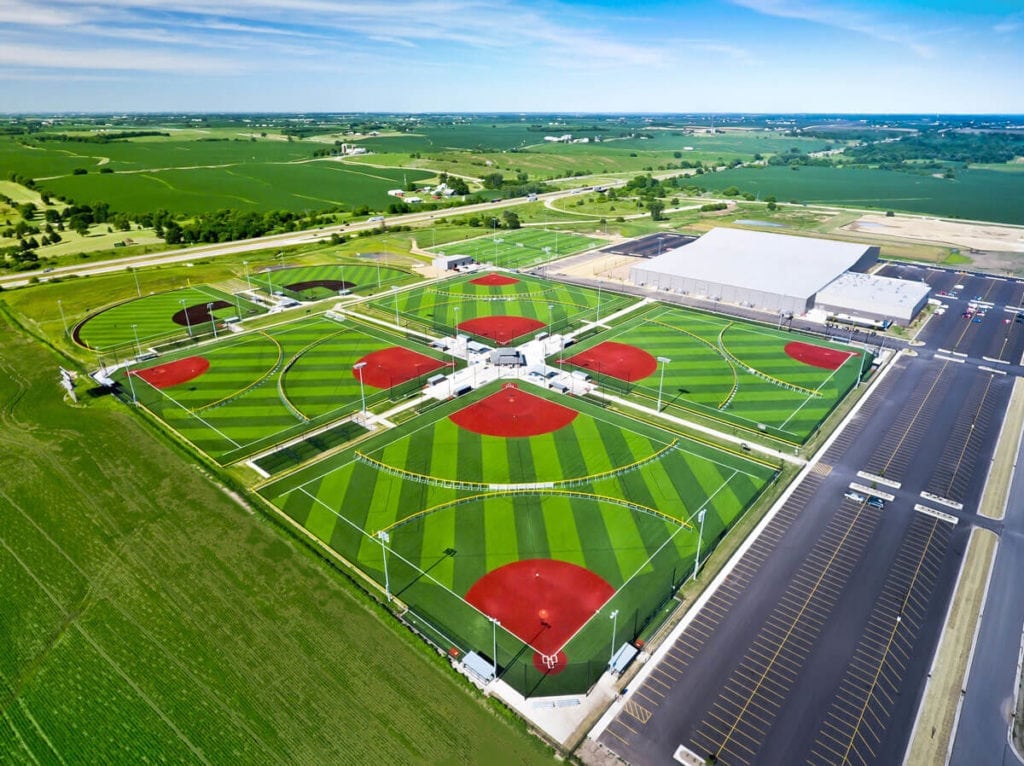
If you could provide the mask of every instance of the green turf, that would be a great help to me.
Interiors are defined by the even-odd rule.
[[[870,370],[871,356],[853,355],[836,371],[819,368],[788,357],[783,348],[790,342],[799,341],[850,352],[849,347],[799,336],[789,332],[676,307],[659,306],[565,352],[566,360],[590,347],[610,340],[635,346],[655,357],[670,359],[648,377],[628,385],[591,370],[600,383],[655,408],[660,388],[663,406],[668,413],[684,416],[691,411],[749,430],[758,430],[792,443],[804,443],[855,383],[860,372]]]
[[[489,236],[447,243],[431,249],[437,254],[453,256],[458,255],[472,256],[479,263],[490,263],[498,267],[512,269],[525,268],[604,245],[605,241],[568,232],[531,227],[512,230],[495,231]]]
[[[546,747],[491,710],[405,632],[399,633],[340,576],[266,520],[243,510],[187,460],[109,400],[92,400],[86,407],[70,408],[55,393],[53,373],[60,360],[0,319],[0,470],[5,476],[0,493],[0,577],[3,583],[0,665],[0,761],[12,764],[65,763],[540,763],[551,758]]]
[[[457,427],[445,416],[499,389],[495,383],[415,420],[264,487],[260,492],[288,515],[383,584],[385,563],[377,531],[389,534],[388,574],[390,587],[430,628],[435,641],[459,651],[485,651],[492,639],[492,627],[486,617],[461,600],[478,578],[502,565],[529,558],[555,558],[584,566],[603,577],[618,593],[604,610],[622,609],[624,641],[633,637],[692,568],[698,540],[697,513],[706,509],[704,553],[745,510],[775,473],[773,468],[694,441],[682,440],[575,399],[571,405],[580,412],[571,424],[550,434],[512,439],[480,435]],[[545,680],[532,666],[532,648],[513,660],[524,645],[509,633],[501,635],[499,655],[517,689],[531,694],[539,682],[545,693],[581,692],[606,661],[607,621],[595,617],[567,647],[574,668]],[[507,484],[549,483],[545,488],[508,491]],[[570,401],[530,387],[529,391],[566,405]]]
[[[405,283],[413,279],[412,275],[399,269],[389,267],[383,262],[377,265],[344,263],[294,267],[282,269],[271,269],[249,273],[246,278],[253,288],[270,293],[282,293],[298,300],[309,301],[337,296],[340,291],[324,286],[310,286],[298,291],[292,290],[289,286],[318,281],[330,281],[343,282],[352,286],[345,289],[354,294],[372,293],[385,288]]]

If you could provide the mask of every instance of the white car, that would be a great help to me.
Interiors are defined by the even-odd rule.
[[[867,498],[863,495],[854,491],[847,491],[844,495],[845,498],[852,500],[856,502],[864,502]]]

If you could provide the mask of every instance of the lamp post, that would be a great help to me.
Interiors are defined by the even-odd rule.
[[[549,335],[553,328],[553,304],[548,304],[549,316],[548,329]]]
[[[501,625],[500,621],[495,618],[489,618],[492,623],[492,655],[493,669],[492,674],[495,680],[497,678],[498,670],[497,647],[496,634],[497,636],[497,628]]]
[[[706,509],[702,509],[698,514],[699,528],[699,533],[697,549],[692,579],[695,579],[697,575],[700,563],[700,557],[704,524]]]
[[[249,271],[248,266],[249,262],[247,260],[242,262],[245,269],[245,274],[248,286],[249,291],[251,292],[253,288],[252,287],[251,277]]]
[[[210,317],[213,330],[214,339],[217,339],[216,319],[213,313],[213,308],[214,304],[211,302],[207,304],[208,313]]]
[[[366,366],[367,362],[358,362],[353,366],[353,370],[357,372],[360,385],[360,391],[362,408],[362,412],[365,420],[366,414],[366,408],[362,370]]]
[[[386,553],[386,545],[389,541],[389,536],[387,532],[383,530],[381,530],[376,533],[376,537],[380,540],[383,559],[383,566],[385,583],[385,594],[388,601],[391,601],[390,587]]]
[[[189,337],[192,337],[192,329],[191,327],[189,313],[186,307],[186,299],[183,298],[178,301],[182,307],[183,313],[185,318],[187,330]]]
[[[657,412],[661,411],[663,387],[665,365],[671,362],[670,358],[660,356],[656,359],[661,365],[658,396],[657,407]]]
[[[137,331],[137,324],[132,324],[131,326],[132,328],[136,346],[136,355],[141,357],[141,347]]]
[[[598,279],[598,287],[597,310],[596,321],[600,322],[601,307],[602,285],[602,280]]]
[[[135,284],[137,291],[137,296],[141,298],[141,290],[137,274],[137,269],[130,267],[128,268],[132,273],[134,278]]]
[[[396,327],[400,326],[399,314],[397,298],[397,294],[398,286],[394,285],[392,288],[394,301],[395,315],[395,323]]]
[[[137,404],[137,399],[131,369],[131,362],[129,361],[126,366],[126,372],[129,385],[131,393],[132,399],[133,404]]]
[[[62,305],[62,301],[58,298],[57,303],[61,318],[64,330],[64,335],[67,336],[68,334],[68,328],[65,315],[63,311]]]
[[[616,610],[612,611],[609,616],[613,623],[611,649],[609,663],[609,668],[611,668],[613,664],[615,655],[615,648],[617,628],[617,618],[619,611],[617,608]]]

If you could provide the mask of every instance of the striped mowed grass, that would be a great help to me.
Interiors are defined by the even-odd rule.
[[[472,283],[483,274],[473,273],[412,289],[371,301],[371,306],[385,315],[394,316],[396,305],[401,321],[426,330],[451,333],[457,324],[473,319],[496,316],[513,316],[534,319],[554,331],[565,331],[588,321],[611,314],[637,302],[636,297],[551,281],[519,273],[507,275],[517,280],[514,284],[495,286]]]
[[[124,349],[127,354],[133,353],[136,335],[142,348],[188,337],[189,331],[194,335],[212,335],[213,331],[210,320],[191,325],[183,320],[177,323],[174,318],[190,307],[206,314],[208,305],[212,303],[215,307],[207,314],[220,322],[235,317],[249,317],[264,313],[264,308],[246,299],[209,286],[202,285],[134,298],[102,309],[85,318],[75,329],[75,338],[86,347],[102,352],[114,349]]]
[[[348,290],[353,293],[366,293],[419,278],[400,269],[381,265],[362,263],[336,263],[275,269],[252,273],[248,277],[254,288],[260,289],[271,294],[282,291],[304,301],[330,298],[342,290]]]
[[[139,370],[198,355],[208,359],[210,369],[193,380],[162,389],[153,388],[137,375],[131,380],[139,400],[196,447],[224,464],[232,462],[330,421],[356,412],[361,405],[360,384],[352,365],[374,351],[396,347],[406,347],[407,342],[380,329],[348,319],[343,323],[318,315],[255,332],[231,336],[135,366]],[[391,389],[367,384],[364,388],[368,407],[391,396]],[[426,347],[411,349],[441,364],[446,364],[437,351]],[[124,373],[120,371],[121,386],[128,388]]]
[[[484,575],[510,563],[535,559],[554,559],[578,565],[598,574],[616,593],[600,612],[620,609],[623,641],[637,636],[675,587],[691,573],[698,544],[697,515],[704,510],[703,557],[775,476],[775,468],[695,441],[681,439],[578,400],[570,401],[578,414],[568,426],[537,436],[510,438],[483,435],[455,425],[449,415],[495,392],[496,384],[442,405],[414,421],[261,488],[263,496],[383,586],[386,556],[389,589],[409,606],[436,642],[459,650],[489,652],[496,630],[489,617],[465,602],[466,592]],[[570,661],[566,673],[546,676],[533,668],[529,638],[497,630],[501,665],[511,668],[509,681],[525,692],[540,684],[545,694],[586,690],[592,672],[603,670],[609,649],[608,620],[589,620],[563,647]],[[565,406],[570,400],[531,388],[531,392]],[[386,554],[378,532],[386,534]]]
[[[490,235],[445,244],[428,249],[433,253],[448,255],[468,255],[480,262],[511,269],[524,268],[605,245],[604,241],[571,232],[566,232],[530,227],[510,230],[497,230]]]
[[[609,340],[638,347],[653,356],[671,360],[660,364],[652,374],[628,386],[629,394],[654,406],[661,387],[663,405],[669,412],[690,410],[748,429],[759,429],[791,443],[803,443],[857,381],[862,371],[868,371],[873,357],[859,349],[808,338],[770,327],[661,304],[566,353],[567,358]],[[827,369],[800,361],[787,354],[786,346],[797,341],[849,355],[837,370]],[[605,376],[600,379],[605,384],[614,383]]]

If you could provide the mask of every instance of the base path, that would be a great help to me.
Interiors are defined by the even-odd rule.
[[[449,419],[462,428],[480,434],[501,437],[527,437],[550,433],[570,424],[579,413],[575,410],[521,390],[514,384],[507,384],[497,392],[452,414]]]
[[[390,347],[370,353],[358,361],[366,366],[358,370],[353,368],[352,376],[358,380],[361,373],[364,384],[381,389],[389,388],[406,382],[422,375],[432,372],[445,366],[444,362],[402,347]]]
[[[839,369],[850,357],[859,356],[859,352],[853,352],[819,346],[802,342],[789,342],[784,348],[785,353],[790,357],[805,364],[829,370]]]
[[[535,649],[534,664],[539,671],[554,674],[564,669],[567,659],[561,647],[615,594],[612,586],[601,577],[590,570],[568,562],[551,559],[527,559],[502,566],[484,575],[467,591],[466,600],[486,614],[500,622],[501,626]]]
[[[657,361],[651,354],[635,346],[616,342],[604,342],[566,359],[570,364],[588,369],[602,375],[607,375],[628,382],[632,382],[646,378],[654,374],[657,368]]]
[[[182,359],[139,370],[132,370],[129,374],[136,376],[158,389],[163,389],[189,382],[205,373],[210,367],[209,360],[201,356],[191,356]]]

